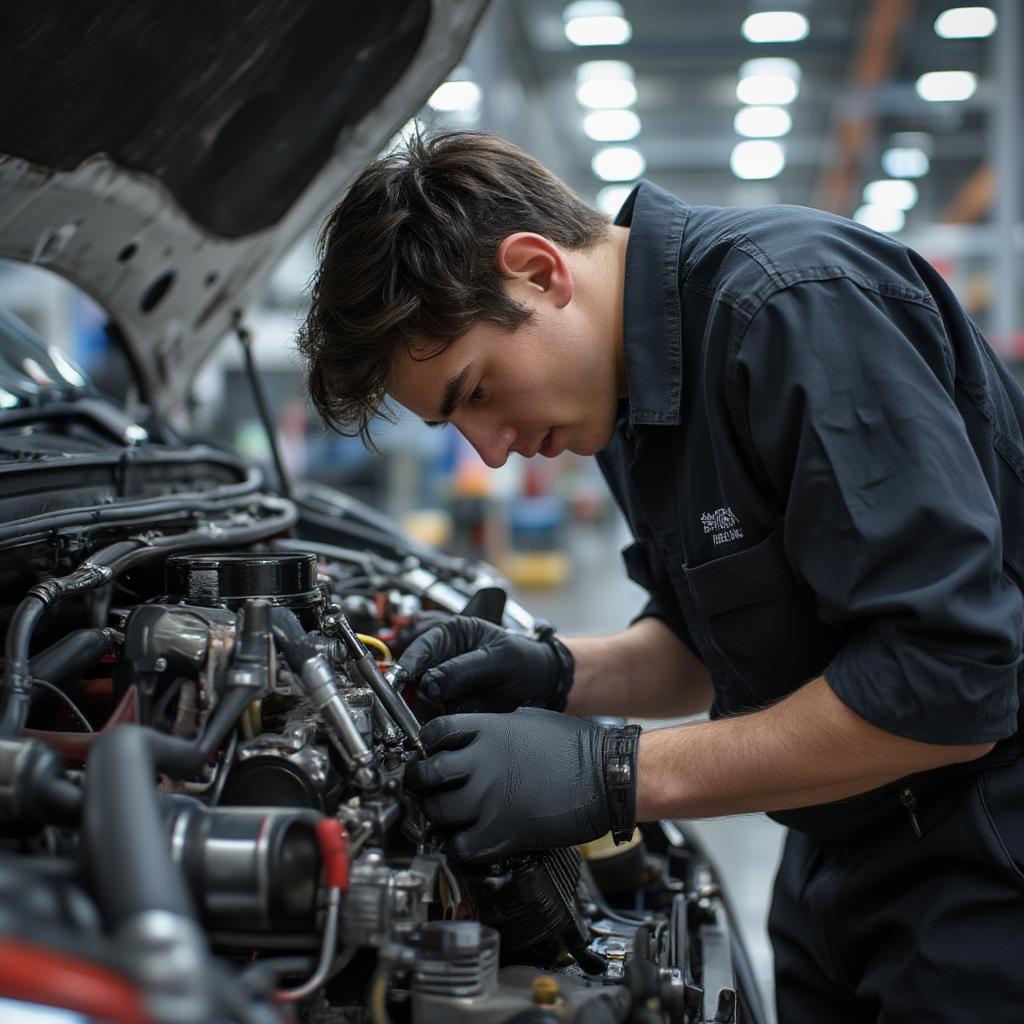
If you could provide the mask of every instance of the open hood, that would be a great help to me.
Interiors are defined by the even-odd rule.
[[[339,200],[347,183],[417,110],[460,57],[487,0],[218,0],[217,4],[191,0],[39,0],[31,4],[8,4],[0,13],[5,58],[0,67],[4,103],[0,112],[0,256],[43,265],[70,279],[108,311],[133,360],[148,403],[158,415],[178,404],[200,364],[237,319],[289,246]]]

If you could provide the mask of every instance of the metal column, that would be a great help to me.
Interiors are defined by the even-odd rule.
[[[992,317],[990,331],[993,341],[1005,355],[1014,354],[1014,338],[1022,329],[1020,316],[1021,262],[1019,234],[1021,177],[1020,127],[1022,94],[1021,85],[1020,48],[1022,44],[1020,0],[999,0],[995,5],[998,23],[994,37],[994,95],[992,105],[992,148],[996,182],[993,212],[994,246]]]

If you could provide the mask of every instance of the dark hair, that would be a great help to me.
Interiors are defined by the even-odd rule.
[[[529,319],[529,311],[508,297],[495,258],[502,239],[517,231],[534,231],[569,249],[585,249],[606,235],[608,222],[535,159],[499,137],[475,132],[454,132],[425,137],[415,134],[402,147],[364,169],[323,227],[319,241],[319,265],[312,287],[312,306],[299,335],[298,348],[307,361],[309,394],[327,424],[340,433],[358,434],[372,448],[369,425],[376,414],[388,415],[384,397],[399,346],[422,342],[434,356],[482,320],[512,330]]]

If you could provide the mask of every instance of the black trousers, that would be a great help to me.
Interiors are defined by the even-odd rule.
[[[907,811],[895,795],[845,834],[818,838],[791,831],[775,885],[769,928],[774,950],[779,1024],[1019,1024],[1024,1021],[1024,760],[913,788],[920,838]]]

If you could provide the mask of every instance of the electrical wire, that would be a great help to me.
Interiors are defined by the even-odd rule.
[[[83,726],[85,731],[91,733],[96,732],[84,714],[67,694],[56,686],[47,681],[39,679],[34,679],[32,683],[33,687],[41,687],[51,692],[62,700],[80,722]]]
[[[374,973],[370,988],[370,1004],[372,1024],[391,1024],[391,1019],[386,1008],[388,982],[395,965],[394,959],[387,957],[382,950],[378,955],[378,965]]]
[[[238,745],[239,732],[237,728],[233,731],[227,748],[218,770],[209,802],[209,806],[216,807],[219,803],[228,778]]]
[[[386,643],[376,637],[367,634],[357,633],[356,636],[362,643],[375,649],[381,653],[384,661],[393,662],[393,655]]]

